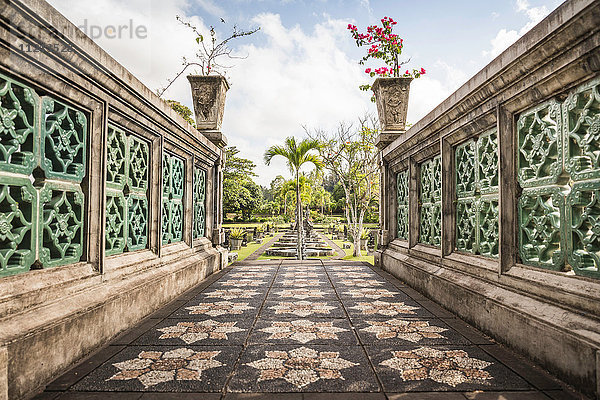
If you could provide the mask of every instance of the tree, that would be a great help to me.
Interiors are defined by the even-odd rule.
[[[302,214],[300,184],[300,167],[306,163],[312,163],[319,172],[324,165],[318,156],[310,151],[319,149],[319,143],[317,140],[305,139],[298,143],[294,137],[287,137],[283,146],[278,145],[272,146],[264,153],[264,160],[266,165],[270,165],[272,159],[276,156],[281,156],[286,158],[288,167],[295,176],[296,182],[296,219],[298,236],[297,245],[297,256],[301,261],[303,257],[301,249],[302,233]]]
[[[257,176],[254,172],[256,165],[250,160],[238,157],[239,151],[235,146],[225,148],[226,160],[223,172],[223,205],[224,213],[232,213],[241,214],[242,219],[246,221],[261,207],[263,197],[261,188],[250,178]]]
[[[345,204],[345,212],[349,227],[349,231],[353,238],[354,244],[354,256],[360,256],[360,235],[362,231],[364,218],[371,204],[378,198],[379,178],[378,154],[375,145],[377,134],[376,121],[371,116],[367,115],[359,119],[359,126],[356,130],[352,124],[340,123],[336,132],[330,134],[321,129],[315,129],[311,132],[305,127],[306,131],[310,138],[319,142],[320,155],[326,167],[339,179],[339,183],[344,190]]]

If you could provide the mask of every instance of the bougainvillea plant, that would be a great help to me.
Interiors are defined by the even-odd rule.
[[[398,23],[391,18],[386,16],[381,21],[381,26],[373,25],[367,27],[366,33],[360,33],[355,25],[349,24],[347,28],[355,40],[358,47],[369,46],[367,53],[358,63],[364,65],[369,59],[380,59],[387,65],[376,69],[366,68],[365,71],[370,77],[397,77],[418,78],[426,73],[424,68],[409,70],[408,69],[402,74],[403,65],[411,60],[401,61],[398,59],[402,52],[403,44],[403,39],[393,32],[393,28]],[[359,86],[360,89],[366,91],[371,89],[371,85],[367,84]],[[375,101],[374,95],[370,100]]]

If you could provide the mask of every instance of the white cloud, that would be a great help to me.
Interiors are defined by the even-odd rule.
[[[516,0],[516,12],[523,13],[528,17],[528,21],[519,31],[513,30],[501,29],[494,38],[490,41],[492,48],[489,50],[484,50],[482,53],[484,57],[494,58],[507,48],[549,14],[549,9],[545,6],[535,7],[531,7],[527,0]]]
[[[224,17],[225,15],[225,11],[212,0],[195,0],[198,5],[207,12],[212,15],[218,17]]]
[[[93,40],[153,91],[165,85],[168,78],[172,78],[181,67],[182,56],[193,58],[195,37],[191,30],[177,22],[175,16],[180,15],[206,33],[207,29],[199,17],[186,15],[190,7],[186,0],[161,1],[133,0],[125,2],[118,0],[95,0],[92,8],[86,1],[75,2],[68,0],[50,0],[48,1],[78,27],[87,22],[88,26],[93,25],[101,26],[129,24],[130,19],[134,26],[144,26],[147,30],[147,38],[132,38],[126,37],[110,39],[103,36]],[[164,98],[177,98],[191,105],[191,96],[187,80],[181,77],[165,94]]]
[[[240,155],[252,159],[258,166],[259,184],[267,185],[278,174],[289,175],[283,161],[275,159],[269,168],[262,163],[263,153],[268,146],[281,143],[285,137],[293,135],[297,137],[303,137],[302,125],[333,129],[339,120],[353,121],[368,109],[375,111],[366,94],[358,90],[358,86],[364,79],[361,66],[341,50],[348,38],[346,28],[348,21],[325,18],[308,32],[297,26],[284,26],[279,15],[268,13],[256,16],[253,22],[261,26],[261,34],[266,35],[266,43],[260,46],[252,44],[242,47],[240,51],[249,55],[247,59],[239,61],[236,67],[228,72],[232,86],[228,94],[225,119],[223,128],[231,144],[235,144],[242,151]]]

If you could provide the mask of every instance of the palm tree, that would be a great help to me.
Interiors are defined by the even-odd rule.
[[[274,156],[281,156],[287,159],[287,163],[290,170],[295,175],[296,181],[296,203],[297,207],[296,214],[296,221],[298,238],[297,243],[297,258],[301,260],[303,259],[301,240],[302,236],[302,209],[300,195],[300,183],[299,178],[301,166],[306,163],[312,163],[318,171],[321,171],[324,165],[318,156],[310,151],[319,149],[320,145],[317,140],[305,139],[298,143],[294,137],[287,137],[283,146],[279,145],[275,145],[266,150],[264,157],[265,164],[269,165]]]

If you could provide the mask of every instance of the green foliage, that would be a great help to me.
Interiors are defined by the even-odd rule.
[[[236,228],[231,229],[229,237],[232,239],[243,239],[246,233],[245,229],[244,229],[240,227],[236,227]]]
[[[174,100],[166,100],[170,107],[176,112],[183,117],[184,120],[194,127],[196,127],[195,122],[193,118],[193,114],[191,110],[186,106]]]

